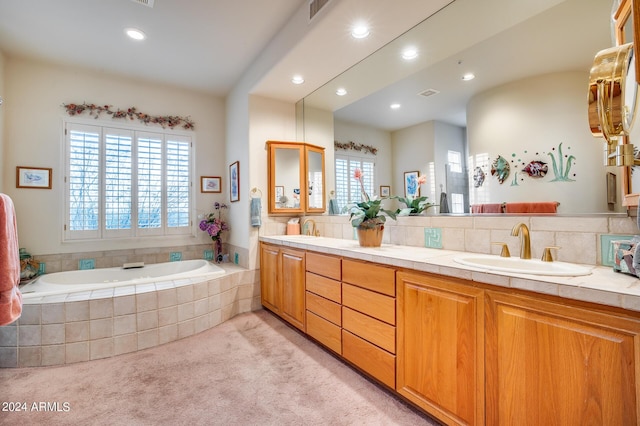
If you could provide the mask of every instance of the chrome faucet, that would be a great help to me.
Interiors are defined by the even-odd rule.
[[[520,235],[521,242],[520,259],[531,259],[530,233],[528,227],[523,223],[519,223],[514,226],[511,232],[511,236],[516,236]]]
[[[302,227],[303,231],[304,229],[305,235],[314,236],[319,236],[319,232],[316,228],[316,224],[314,220],[312,219],[305,219],[302,225]],[[310,222],[312,226],[311,228],[306,225]]]

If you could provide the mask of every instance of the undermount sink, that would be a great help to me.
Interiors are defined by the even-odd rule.
[[[533,259],[524,259],[513,257],[505,257],[485,255],[468,255],[454,258],[454,261],[460,264],[487,270],[527,274],[554,276],[579,276],[588,275],[592,273],[590,268],[584,266],[555,261],[549,262]]]

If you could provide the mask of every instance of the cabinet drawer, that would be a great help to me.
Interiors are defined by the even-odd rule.
[[[310,292],[306,292],[306,309],[331,322],[339,326],[341,325],[341,305]]]
[[[338,326],[324,319],[309,311],[306,311],[306,331],[308,335],[312,337],[325,346],[338,354],[342,354],[342,349],[341,328]]]
[[[337,257],[320,254],[312,252],[307,252],[306,265],[306,270],[323,276],[337,280],[341,280],[341,258]]]
[[[353,284],[363,288],[369,289],[390,296],[395,297],[395,270],[390,268],[369,263],[354,261],[345,258],[342,263],[342,282]]]
[[[343,357],[383,383],[393,389],[395,389],[395,356],[364,340],[342,329],[343,349],[342,353]]]
[[[343,306],[342,311],[342,327],[354,334],[380,347],[393,354],[396,352],[396,329],[395,327]]]
[[[306,272],[306,290],[338,303],[341,303],[341,283],[338,281],[315,274],[316,273]]]
[[[363,313],[392,325],[396,325],[396,303],[395,298],[376,293],[362,288],[347,284],[342,284],[342,304]]]

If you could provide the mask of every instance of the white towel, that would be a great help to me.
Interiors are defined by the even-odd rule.
[[[251,199],[250,209],[251,219],[251,224],[253,227],[257,227],[261,226],[261,199],[256,197]]]

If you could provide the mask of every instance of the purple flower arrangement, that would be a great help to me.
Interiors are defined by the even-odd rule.
[[[221,233],[229,229],[228,225],[222,218],[222,210],[227,208],[227,205],[215,201],[214,208],[215,212],[208,213],[200,223],[199,228],[203,231],[207,232],[210,237],[215,241],[221,238]]]

